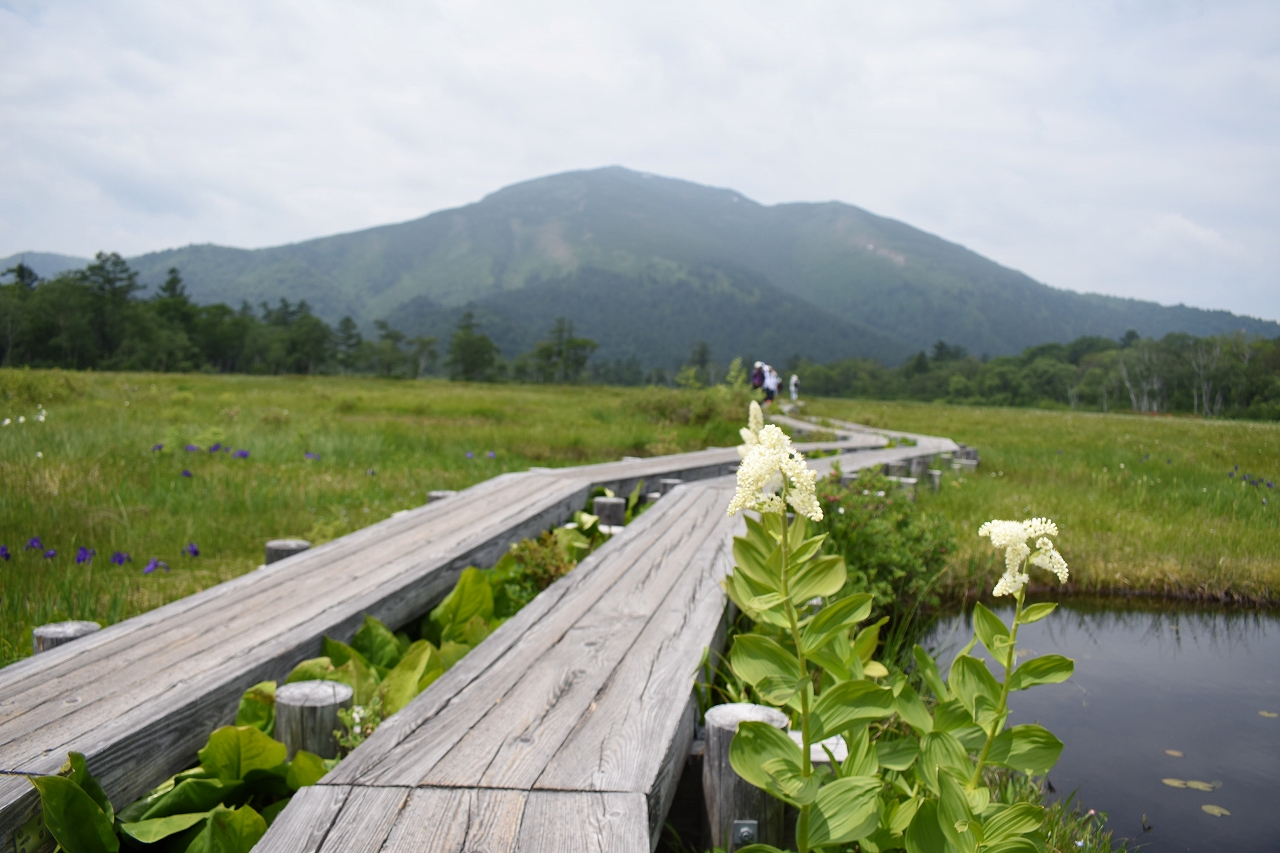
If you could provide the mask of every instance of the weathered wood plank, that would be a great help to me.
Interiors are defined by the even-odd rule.
[[[320,848],[318,853],[377,853],[382,847],[398,818],[410,792],[408,788],[381,787],[359,787],[351,789],[338,819],[334,821]]]
[[[528,794],[522,791],[425,788],[418,788],[413,791],[381,853],[509,853],[515,845]]]
[[[348,787],[324,786],[311,786],[302,789],[295,794],[286,809],[278,816],[259,843],[260,847],[270,849],[276,853],[317,853],[338,816],[342,813],[344,805],[352,789]]]
[[[645,797],[637,793],[594,793],[535,791],[528,795],[518,839],[512,853],[650,853]]]

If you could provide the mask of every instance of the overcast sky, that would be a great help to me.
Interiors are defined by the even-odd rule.
[[[87,256],[100,249],[132,254],[197,242],[256,248],[403,220],[472,201],[509,183],[560,171],[614,164],[740,191],[764,203],[838,199],[939,234],[1054,286],[1280,317],[1280,2],[881,2],[421,2],[33,2],[0,0],[0,257],[29,249]]]

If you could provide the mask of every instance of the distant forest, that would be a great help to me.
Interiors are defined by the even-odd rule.
[[[188,297],[179,270],[172,268],[158,292],[146,297],[135,272],[119,254],[99,253],[91,265],[43,280],[22,263],[0,273],[0,365],[76,369],[273,374],[362,374],[408,378],[442,374],[458,380],[683,386],[689,388],[746,382],[741,357],[726,367],[717,366],[706,343],[698,343],[678,373],[643,366],[637,359],[592,360],[598,343],[576,335],[571,321],[559,317],[530,351],[507,360],[470,313],[463,315],[442,352],[435,337],[410,337],[378,320],[374,339],[367,339],[349,316],[333,327],[313,314],[306,301],[234,308],[224,304],[198,305]],[[1048,407],[1280,420],[1280,339],[1249,338],[1241,334],[1203,338],[1174,332],[1157,341],[1130,331],[1119,340],[1093,337],[1029,347],[1021,355],[979,359],[941,340],[893,369],[871,359],[848,359],[825,364],[795,358],[785,365],[784,377],[795,371],[806,395],[940,401],[963,404]]]

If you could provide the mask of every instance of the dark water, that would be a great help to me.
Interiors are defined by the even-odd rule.
[[[1075,675],[1064,684],[1040,686],[1012,695],[1010,725],[1037,721],[1066,744],[1059,763],[1048,778],[1061,798],[1075,791],[1084,808],[1109,812],[1108,829],[1153,851],[1280,851],[1280,719],[1259,714],[1280,712],[1280,618],[1268,614],[1182,610],[1143,611],[1072,605],[1020,630],[1019,645],[1025,655],[1059,653],[1075,660]],[[971,635],[966,617],[943,618],[931,635],[934,648],[948,662]],[[1201,781],[1218,786],[1211,791],[1174,788],[1161,783],[1164,778]],[[1215,817],[1201,810],[1206,803],[1228,809],[1230,816]],[[997,611],[1008,622],[1013,610]],[[1170,756],[1165,750],[1181,751],[1183,757]]]

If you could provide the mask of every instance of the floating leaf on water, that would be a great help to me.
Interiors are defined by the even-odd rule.
[[[1182,751],[1169,749],[1164,752],[1170,756],[1179,758],[1184,757],[1184,753]]]
[[[1226,809],[1216,805],[1206,804],[1201,806],[1201,810],[1216,817],[1229,816],[1230,812]]]
[[[1164,784],[1171,787],[1180,788],[1184,788],[1188,787],[1188,783],[1184,780],[1172,778],[1165,778],[1160,781]]]
[[[1212,784],[1196,780],[1189,780],[1185,783],[1187,788],[1203,791],[1210,791],[1214,790],[1214,786]]]
[[[1224,783],[1220,780],[1213,780],[1210,784],[1214,789],[1221,788]]]
[[[1280,717],[1280,713],[1263,710],[1259,711],[1259,715],[1268,718],[1275,718]]]

